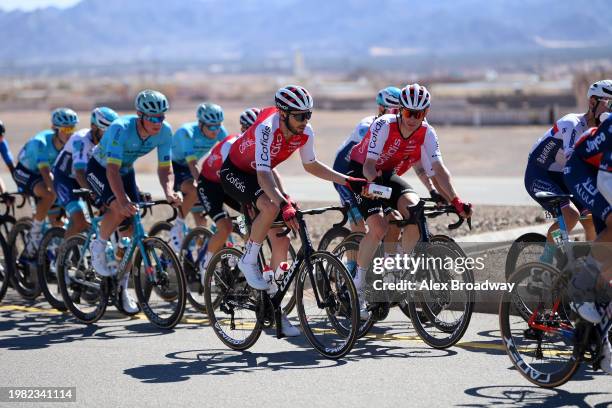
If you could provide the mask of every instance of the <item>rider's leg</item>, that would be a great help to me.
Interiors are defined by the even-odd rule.
[[[413,207],[419,203],[419,196],[415,193],[406,193],[401,195],[397,202],[397,207],[404,218],[412,221],[404,229],[402,237],[402,248],[405,254],[410,254],[413,250],[420,238],[420,232],[414,216],[409,209],[409,207]]]
[[[359,291],[365,282],[365,274],[371,263],[374,255],[379,245],[383,241],[388,229],[388,223],[385,219],[382,211],[371,215],[366,220],[368,230],[359,245],[359,249],[357,261],[358,266],[355,278],[355,285]]]
[[[397,226],[392,224],[388,224],[388,229],[384,239],[384,254],[385,258],[391,256],[392,256],[398,252],[398,245],[400,237],[401,232],[401,228]],[[387,221],[396,220],[401,220],[402,218],[400,213],[394,210],[389,213],[385,217]]]
[[[86,230],[89,226],[82,210],[74,210],[70,215],[70,222],[65,234],[66,239],[71,236],[82,232]]]

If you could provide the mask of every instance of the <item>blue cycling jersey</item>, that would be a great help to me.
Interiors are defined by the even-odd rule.
[[[133,163],[140,157],[145,155],[157,147],[158,166],[163,167],[171,166],[172,128],[167,122],[163,122],[162,128],[158,134],[143,139],[138,135],[137,128],[138,117],[135,115],[126,115],[114,121],[104,134],[100,142],[94,149],[92,155],[101,166],[106,167],[107,163],[110,163],[119,165],[121,174],[126,174],[132,171]]]
[[[55,132],[49,129],[40,132],[28,141],[21,150],[18,156],[18,161],[29,170],[35,173],[39,173],[40,169],[47,168],[55,161],[60,150],[56,149],[53,143],[53,139]]]
[[[185,124],[178,129],[173,137],[172,152],[172,160],[178,164],[185,165],[189,162],[193,161],[197,161],[202,157],[219,141],[223,140],[228,134],[224,126],[221,126],[216,138],[212,139],[207,138],[200,130],[199,126],[199,122],[191,122]]]
[[[14,160],[11,152],[9,148],[8,143],[4,138],[5,137],[0,137],[1,141],[0,142],[0,154],[5,163],[8,167],[14,166]]]
[[[596,168],[602,168],[603,170],[610,171],[608,167],[608,159],[612,150],[612,117],[610,117],[597,128],[592,128],[587,132],[576,142],[572,156],[577,156],[583,161]],[[566,172],[572,170],[566,168]],[[604,166],[600,165],[604,162]]]

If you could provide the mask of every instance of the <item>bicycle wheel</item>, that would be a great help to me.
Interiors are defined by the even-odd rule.
[[[351,350],[357,338],[360,325],[359,316],[359,306],[357,294],[352,278],[340,260],[328,252],[316,251],[309,257],[308,262],[302,262],[297,279],[296,295],[298,315],[300,319],[301,327],[309,342],[320,354],[328,358],[335,359],[341,358]],[[317,301],[321,302],[321,307]]]
[[[37,263],[37,256],[29,256],[26,251],[27,243],[29,239],[29,232],[32,227],[32,222],[29,220],[20,220],[15,225],[10,234],[8,243],[11,257],[8,267],[10,276],[11,276],[14,288],[22,297],[28,300],[34,300],[42,293],[38,282]]]
[[[281,305],[283,312],[288,315],[292,312],[294,308],[296,303],[295,292],[295,288],[297,283],[295,282],[288,288],[282,301]],[[296,252],[292,244],[290,242],[288,253],[288,258],[287,260],[290,268],[293,263],[297,257]],[[266,239],[262,248],[264,252],[264,256],[266,260],[269,260],[271,256],[271,247],[270,241]]]
[[[210,323],[217,337],[228,347],[235,350],[245,350],[251,347],[258,339],[261,334],[263,325],[258,316],[261,294],[247,284],[246,280],[236,265],[243,254],[235,248],[224,248],[212,257],[205,274],[205,286],[204,295]]]
[[[347,270],[352,279],[356,276],[357,265],[356,260],[359,247],[359,243],[353,240],[344,240],[333,249],[333,255],[339,259]],[[358,332],[358,338],[365,336],[371,329],[376,321],[375,313],[370,312],[368,320],[360,320]],[[319,280],[318,284],[320,289],[322,289],[322,280]],[[331,279],[335,280],[337,277],[331,275]],[[343,329],[347,331],[347,328]]]
[[[10,278],[8,265],[9,259],[9,251],[8,246],[5,240],[3,235],[0,234],[0,251],[1,249],[0,257],[1,255],[0,264],[0,303],[8,290],[9,283]]]
[[[317,250],[322,251],[326,251],[337,246],[341,242],[352,232],[346,227],[338,226],[340,227],[333,227],[324,233],[319,243]]]
[[[511,292],[505,292],[500,303],[499,310],[500,331],[505,349],[512,363],[519,373],[533,384],[547,388],[557,387],[568,381],[576,371],[581,361],[574,356],[574,345],[575,331],[569,318],[569,314],[563,305],[567,305],[567,296],[565,290],[567,282],[557,268],[544,263],[532,262],[520,266],[507,282],[515,284]],[[516,307],[515,296],[519,296],[531,311],[530,324]],[[547,281],[533,281],[533,277],[541,273],[545,271],[553,278]]]
[[[97,275],[93,268],[86,237],[80,233],[66,239],[58,249],[57,258],[57,282],[64,304],[77,320],[89,324],[96,322],[104,315],[108,304],[108,282]]]
[[[60,227],[55,227],[48,230],[45,234],[40,244],[38,252],[38,282],[43,293],[46,299],[51,306],[60,311],[67,310],[62,298],[58,284],[57,265],[57,259],[58,249],[63,241],[65,233],[65,229]]]
[[[172,228],[172,224],[166,221],[158,221],[152,225],[149,231],[148,235],[160,238],[167,243],[169,243],[171,239],[170,232]]]
[[[463,287],[453,291],[450,281],[457,281],[463,284],[473,284],[474,280],[471,270],[459,271],[446,267],[447,262],[439,262],[420,269],[413,276],[416,287],[420,289],[423,282],[429,282],[429,287],[409,292],[408,303],[409,312],[414,329],[424,342],[434,348],[442,349],[450,347],[458,342],[464,334],[470,322],[474,306],[474,295],[473,290]],[[453,242],[438,242],[426,246],[424,259],[438,259],[442,260],[462,258],[466,256],[458,252],[458,246]],[[437,289],[434,285],[440,285]]]
[[[199,265],[205,254],[208,240],[213,236],[212,231],[204,227],[196,227],[189,232],[184,238],[179,256],[187,282],[187,298],[190,304],[197,310],[206,314],[206,309],[204,295],[204,288],[201,283],[201,275],[206,271],[200,271]]]
[[[538,261],[543,252],[546,241],[546,236],[538,233],[527,233],[522,235],[513,242],[507,254],[505,268],[505,275],[506,279],[515,272],[518,267],[528,262]]]
[[[186,304],[186,280],[176,254],[160,237],[147,237],[142,242],[145,253],[141,253],[141,246],[137,247],[134,260],[133,269],[134,288],[141,308],[151,323],[161,328],[170,329],[177,325],[183,316]]]

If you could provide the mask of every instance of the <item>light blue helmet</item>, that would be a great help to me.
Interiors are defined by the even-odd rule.
[[[97,107],[92,110],[91,115],[91,124],[96,126],[101,130],[105,130],[109,127],[112,122],[118,118],[118,114],[113,110],[107,107]]]
[[[204,103],[198,106],[197,113],[197,117],[199,121],[207,124],[212,123],[219,123],[223,122],[224,118],[224,114],[223,109],[219,105],[211,103]]]
[[[398,87],[389,86],[379,91],[376,98],[376,103],[386,108],[399,108],[400,100],[400,95],[401,91]]]
[[[72,109],[66,108],[60,108],[53,110],[51,115],[51,119],[53,126],[58,127],[70,127],[74,126],[79,122],[78,115]]]
[[[166,96],[159,92],[154,90],[147,89],[140,92],[137,96],[135,100],[135,106],[136,110],[145,114],[150,115],[155,115],[165,113],[169,108],[169,104]]]

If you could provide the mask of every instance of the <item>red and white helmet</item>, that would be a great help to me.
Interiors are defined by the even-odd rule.
[[[303,87],[296,85],[288,85],[281,88],[275,93],[275,103],[277,108],[286,111],[310,111],[313,107],[313,99],[308,91]]]
[[[608,99],[612,99],[612,80],[600,80],[591,84],[587,93],[587,98],[593,97],[600,98]]]
[[[240,116],[240,124],[244,126],[249,126],[253,125],[257,118],[260,112],[260,110],[256,108],[249,108],[242,112]]]
[[[424,110],[430,106],[431,98],[430,94],[426,87],[422,86],[417,83],[414,83],[403,88],[400,95],[400,102],[401,106],[407,109],[414,110]]]

